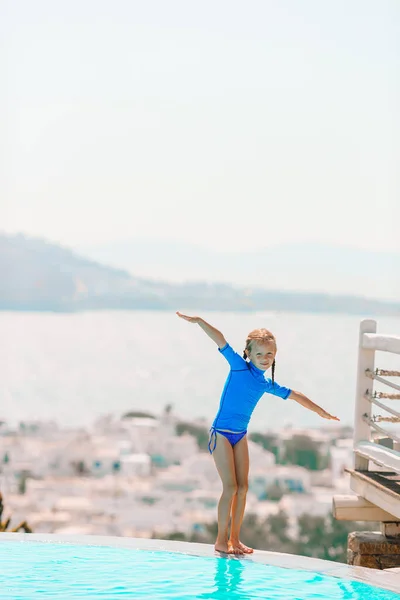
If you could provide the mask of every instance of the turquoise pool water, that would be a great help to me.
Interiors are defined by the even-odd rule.
[[[77,598],[117,600],[144,598],[149,600],[182,599],[216,599],[223,600],[240,599],[321,600],[400,600],[398,594],[369,586],[363,583],[340,579],[308,571],[288,569],[256,563],[245,559],[210,557],[199,557],[177,553],[98,546],[75,545],[66,543],[41,543],[25,541],[0,542],[0,600],[15,600],[43,598],[70,600]]]

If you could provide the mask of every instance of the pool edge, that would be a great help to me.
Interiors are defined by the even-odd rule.
[[[326,575],[360,582],[395,593],[400,594],[400,573],[392,573],[388,570],[379,570],[362,567],[357,567],[331,561],[289,554],[257,550],[253,555],[241,556],[239,560],[243,560],[285,568],[297,569],[316,572]],[[42,534],[15,533],[1,532],[0,541],[19,541],[53,543],[67,543],[77,545],[93,545],[152,551],[162,551],[214,558],[219,556],[212,545],[168,540],[123,537],[111,536],[81,535]]]

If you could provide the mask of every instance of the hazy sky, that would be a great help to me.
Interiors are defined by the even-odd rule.
[[[70,245],[137,237],[189,241],[224,249],[254,248],[287,241],[324,241],[380,250],[400,249],[400,190],[398,172],[400,149],[400,0],[139,0],[0,0],[1,75],[0,116],[1,231],[34,233]]]

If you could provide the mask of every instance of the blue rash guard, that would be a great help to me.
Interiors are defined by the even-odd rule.
[[[218,351],[225,357],[231,367],[221,397],[219,410],[212,425],[212,430],[226,430],[234,432],[245,432],[252,414],[263,393],[267,393],[287,399],[291,392],[289,388],[283,387],[265,378],[265,372],[257,367],[251,362],[246,361],[227,344]]]

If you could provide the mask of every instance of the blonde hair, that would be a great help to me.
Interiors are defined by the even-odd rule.
[[[275,349],[277,349],[276,339],[274,335],[268,330],[264,328],[252,330],[247,336],[245,349],[243,353],[243,358],[248,359],[247,352],[250,353],[251,351],[253,341],[257,341],[261,344],[268,342],[273,342],[275,346]],[[274,384],[275,368],[276,364],[274,359],[271,369],[272,369],[272,381]]]

